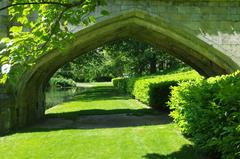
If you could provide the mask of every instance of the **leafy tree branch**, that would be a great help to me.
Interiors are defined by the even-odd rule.
[[[44,49],[48,43],[51,39],[51,38],[55,32],[56,29],[61,20],[63,15],[67,10],[69,8],[64,8],[66,9],[62,10],[58,17],[53,25],[54,26],[50,29],[49,34],[50,34],[48,38],[44,44],[42,45],[40,49]]]
[[[83,4],[84,2],[84,0],[80,1],[71,3],[64,3],[58,2],[48,1],[32,2],[24,2],[14,3],[1,8],[0,7],[0,11],[7,9],[11,7],[26,5],[41,5],[45,4],[56,5],[62,6],[66,8],[76,7]]]
[[[17,65],[23,66],[25,67],[33,65],[36,61],[37,58],[43,54],[47,53],[51,50],[56,49],[60,51],[64,51],[66,44],[70,42],[74,39],[74,35],[71,31],[70,26],[79,26],[79,24],[86,25],[95,22],[95,18],[91,13],[95,11],[96,7],[101,5],[105,5],[105,0],[77,0],[75,1],[69,0],[47,1],[19,0],[13,0],[12,3],[4,7],[0,8],[0,12],[7,9],[12,24],[9,30],[11,36],[0,39],[0,45],[6,46],[0,51],[0,66],[7,64],[12,66]]]

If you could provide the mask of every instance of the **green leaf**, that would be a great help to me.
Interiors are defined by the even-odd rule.
[[[22,26],[13,26],[10,28],[10,32],[14,33],[19,32],[21,32],[23,28]]]
[[[91,23],[95,23],[96,21],[95,17],[93,16],[92,16],[88,17],[88,18]]]
[[[23,17],[20,17],[16,20],[22,24],[26,24],[24,23],[28,22],[28,18],[25,16],[21,16]]]
[[[89,21],[87,20],[83,20],[82,23],[85,27],[86,26],[89,24]]]
[[[0,41],[0,45],[2,43],[6,44],[6,43],[10,42],[10,38],[6,37],[2,38]]]
[[[110,14],[107,10],[103,10],[102,9],[101,14],[105,16]]]

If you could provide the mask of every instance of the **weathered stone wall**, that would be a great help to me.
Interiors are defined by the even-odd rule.
[[[8,18],[8,14],[7,10],[3,10],[5,11],[1,11],[0,14],[0,38],[6,36],[8,32],[8,22],[9,22]],[[2,0],[0,3],[0,7],[6,6],[8,4],[8,0]]]
[[[196,36],[217,48],[228,55],[236,62],[240,65],[240,1],[236,0],[146,0],[108,0],[108,4],[105,8],[111,12],[110,16],[114,16],[123,12],[130,10],[136,9],[141,10],[157,15],[161,17],[166,21],[173,25],[178,26],[194,33]],[[100,8],[99,8],[95,15],[98,15],[98,22],[109,17],[99,16]]]
[[[12,127],[13,127],[15,118],[16,117],[14,113],[15,113],[15,98],[12,96],[8,94],[0,93],[0,125],[0,134],[3,134],[9,132]]]
[[[161,17],[166,21],[187,30],[191,30],[196,36],[205,41],[229,55],[236,62],[240,65],[240,1],[236,0],[170,0],[107,0],[108,4],[105,8],[111,13],[109,16],[104,16],[100,15],[100,11],[102,7],[98,8],[95,14],[99,22],[100,21],[110,17],[117,15],[130,10],[136,9],[141,10],[157,15]],[[0,14],[0,37],[7,35],[8,22],[7,11],[2,11]],[[4,0],[0,3],[0,7],[7,4],[8,0]],[[75,26],[75,31],[78,30]]]
[[[9,94],[7,90],[9,89],[5,87],[7,86],[5,85],[0,85],[0,135],[6,133],[10,131],[10,130],[13,126],[15,122],[15,120],[14,122],[16,116],[15,113],[15,107],[16,105],[15,100],[15,96],[14,98],[13,94]]]
[[[13,119],[14,117],[13,110],[15,106],[15,99],[11,94],[7,93],[7,90],[5,85],[0,85],[0,135],[6,133],[10,131],[10,130],[13,126]],[[7,36],[8,32],[8,14],[7,10],[0,12],[0,38]],[[6,6],[8,4],[8,0],[2,0],[0,3],[0,7]],[[0,50],[3,46],[0,45]]]
[[[109,16],[104,16],[100,15],[100,11],[102,7],[98,8],[95,14],[99,22],[100,21],[110,17],[117,15],[130,10],[136,9],[141,10],[157,15],[161,17],[166,21],[187,30],[191,30],[196,36],[212,45],[228,55],[236,62],[240,65],[240,1],[236,0],[170,0],[107,0],[108,4],[105,8],[111,13]],[[7,35],[8,22],[7,11],[2,11],[0,14],[0,37]],[[8,0],[3,0],[0,4],[0,6],[5,6],[8,2]],[[78,30],[75,26],[75,31]]]

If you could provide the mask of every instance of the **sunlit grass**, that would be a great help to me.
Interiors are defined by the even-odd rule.
[[[151,125],[151,123],[147,125],[116,127],[115,128],[106,126],[102,128],[94,128],[84,129],[69,127],[64,127],[61,129],[55,129],[51,128],[45,129],[41,129],[38,125],[24,129],[11,135],[0,138],[0,159],[142,159],[140,158],[151,159],[204,159],[192,146],[191,142],[183,137],[175,124],[167,122],[165,124]],[[81,120],[81,115],[87,115],[94,118],[91,114],[99,114],[103,113],[108,114],[139,112],[144,115],[145,111],[140,110],[147,110],[148,114],[157,114],[155,112],[138,102],[125,96],[121,95],[111,87],[100,87],[92,88],[87,92],[76,97],[74,101],[69,102],[62,104],[50,109],[46,112],[48,116],[55,115],[58,117],[66,117],[61,115],[62,113],[69,114],[70,120],[66,120],[69,121],[75,122],[76,117]],[[158,113],[159,117],[166,113]],[[73,114],[74,116],[74,120],[70,119]],[[138,116],[138,118],[142,118],[144,116]],[[102,124],[100,120],[98,124]],[[117,124],[122,122],[119,120]]]
[[[85,158],[100,159],[114,158],[126,159],[130,158],[135,159],[142,158],[148,154],[154,154],[165,155],[177,152],[189,158],[198,158],[196,153],[193,153],[191,147],[183,152],[178,152],[181,148],[190,144],[190,142],[183,138],[173,124],[167,124],[169,125],[155,126],[148,126],[120,128],[97,129],[87,130],[65,130],[41,132],[33,132],[16,134],[6,137],[2,137],[0,140],[0,149],[1,159],[23,159],[27,158],[42,159],[54,158],[55,159],[66,159],[64,158],[73,159],[87,159]]]

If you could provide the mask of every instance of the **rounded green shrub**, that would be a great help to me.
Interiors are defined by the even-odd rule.
[[[50,80],[50,84],[51,86],[60,87],[75,87],[76,86],[76,82],[71,79],[67,79],[60,77],[58,78],[51,78]]]
[[[140,101],[154,108],[163,110],[168,108],[166,107],[166,103],[169,99],[170,91],[171,91],[170,86],[175,86],[182,81],[194,80],[201,77],[197,72],[193,71],[187,71],[189,72],[174,73],[174,74],[155,76],[143,77],[138,79],[134,81],[134,84],[131,84],[130,88],[133,87],[133,89],[131,92],[134,97]]]
[[[223,159],[236,159],[240,158],[240,71],[233,74],[215,77],[204,80],[191,81],[182,83],[178,87],[174,87],[172,91],[170,100],[169,105],[172,110],[171,115],[174,119],[174,120],[180,127],[183,133],[189,137],[194,143],[204,150],[208,152],[213,152],[220,155]]]

